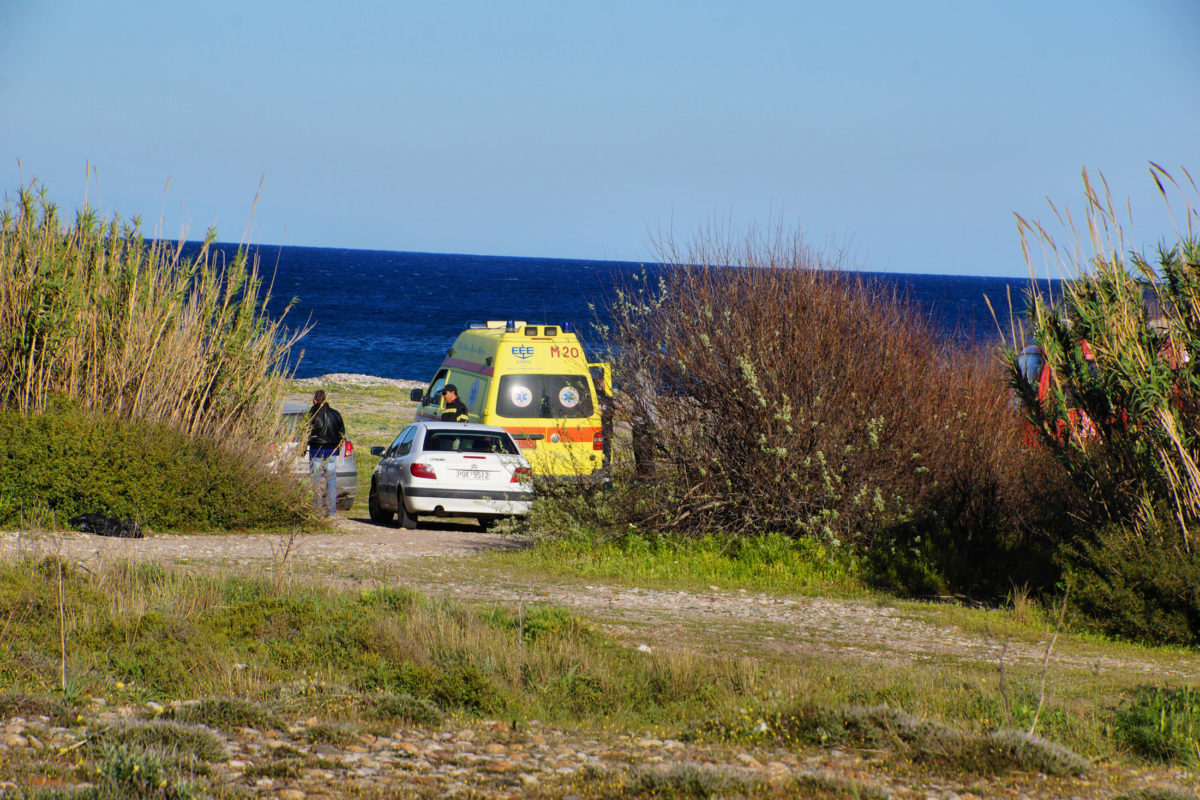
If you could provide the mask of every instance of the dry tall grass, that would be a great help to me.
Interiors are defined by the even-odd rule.
[[[229,264],[210,248],[215,234],[211,232],[196,257],[182,257],[183,244],[144,240],[136,220],[102,219],[87,206],[77,212],[73,226],[65,224],[57,207],[47,199],[44,187],[22,187],[0,217],[0,405],[29,413],[43,411],[54,398],[68,398],[87,409],[163,422],[187,434],[229,438],[235,435],[270,436],[276,423],[287,353],[305,331],[290,332],[264,313],[270,290],[264,284],[257,259],[242,248]]]

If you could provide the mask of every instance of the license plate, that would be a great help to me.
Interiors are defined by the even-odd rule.
[[[461,479],[475,479],[484,480],[489,477],[489,473],[485,471],[473,470],[457,470],[457,477]]]

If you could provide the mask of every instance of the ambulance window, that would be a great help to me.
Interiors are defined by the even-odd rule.
[[[440,370],[436,375],[423,401],[424,404],[437,404],[439,400],[439,393],[447,380],[448,370]]]
[[[501,378],[497,392],[496,411],[499,416],[511,418],[584,418],[594,415],[591,387],[588,375],[506,375]]]

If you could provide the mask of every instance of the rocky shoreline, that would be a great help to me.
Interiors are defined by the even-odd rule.
[[[421,388],[425,386],[425,382],[405,379],[392,379],[369,375],[353,373],[331,373],[316,377],[293,379],[292,383],[298,386],[306,387],[319,388],[330,386],[354,386],[358,387],[389,386],[400,388]]]

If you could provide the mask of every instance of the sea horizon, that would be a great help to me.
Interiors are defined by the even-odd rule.
[[[460,331],[474,321],[519,319],[534,323],[571,324],[591,356],[599,347],[593,326],[608,322],[607,308],[620,288],[631,286],[644,272],[650,278],[667,267],[656,262],[475,255],[290,245],[252,245],[247,250],[258,257],[261,276],[272,291],[266,311],[275,319],[295,300],[283,323],[290,331],[312,325],[289,358],[298,379],[344,372],[395,380],[427,381]],[[941,335],[966,343],[998,340],[999,332],[984,298],[989,298],[998,315],[1004,313],[1011,299],[1020,309],[1030,278],[886,272],[857,269],[842,271],[883,284],[910,300]],[[217,242],[211,246],[229,259],[240,245]],[[183,255],[195,255],[202,242],[188,242]]]

